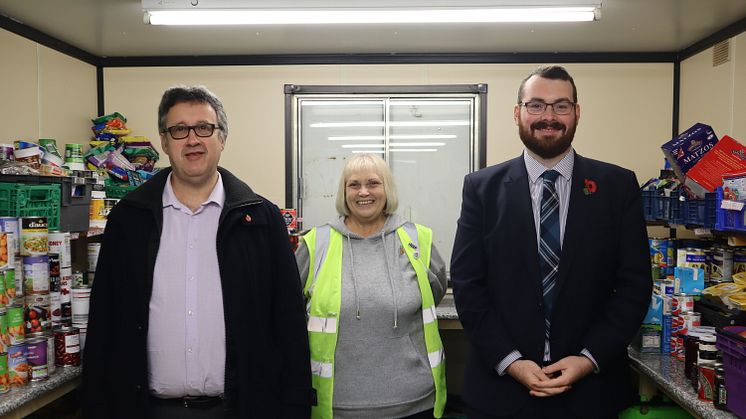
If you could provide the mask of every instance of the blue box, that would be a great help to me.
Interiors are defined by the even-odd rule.
[[[663,152],[680,181],[684,183],[686,175],[690,168],[694,166],[704,154],[708,151],[718,142],[718,138],[710,126],[701,123],[697,123],[685,131],[675,138],[666,143],[661,146]]]
[[[651,301],[648,310],[642,324],[662,326],[663,318],[663,305],[664,303],[662,295],[654,294],[651,297]]]
[[[700,295],[705,287],[704,284],[704,270],[700,268],[682,267],[676,267],[674,270],[674,292],[687,294]]]

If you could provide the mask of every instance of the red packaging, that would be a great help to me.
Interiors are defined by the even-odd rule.
[[[686,174],[685,186],[698,198],[703,199],[706,192],[714,192],[716,187],[723,185],[722,174],[733,172],[737,172],[746,170],[746,148],[736,140],[726,135],[721,138]]]

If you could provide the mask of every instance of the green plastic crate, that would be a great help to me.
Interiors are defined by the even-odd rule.
[[[106,181],[105,185],[105,189],[106,197],[109,198],[120,199],[127,195],[130,192],[137,188],[136,186],[130,186],[129,184],[121,183],[117,183]]]
[[[37,216],[40,217],[46,217],[48,221],[49,230],[58,230],[60,222],[60,200],[61,196],[60,185],[54,184],[41,184],[35,185],[19,183],[4,183],[0,182],[0,216],[27,217]]]

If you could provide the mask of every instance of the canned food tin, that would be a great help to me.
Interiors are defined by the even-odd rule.
[[[11,298],[14,300],[21,299],[24,295],[24,285],[23,268],[22,257],[19,256],[15,261],[14,278],[14,284],[15,296]]]
[[[685,248],[685,255],[683,263],[679,264],[680,266],[696,268],[706,270],[706,260],[705,253],[703,249],[693,248]]]
[[[698,365],[698,372],[699,383],[698,394],[698,398],[703,401],[713,402],[714,393],[714,384],[715,374],[714,365]]]
[[[46,380],[48,376],[47,349],[47,339],[45,335],[31,337],[26,341],[27,353],[27,359],[30,371],[30,381],[34,382]]]
[[[48,252],[48,225],[46,217],[23,217],[21,220],[21,256],[35,256],[46,255]]]
[[[75,327],[62,327],[54,329],[55,364],[64,367],[73,366],[79,366],[81,359],[81,346],[79,329]]]
[[[13,387],[22,387],[27,385],[29,381],[29,367],[27,357],[27,349],[25,344],[21,344],[8,347],[8,367],[10,386]]]
[[[14,253],[13,234],[6,232],[0,232],[0,270],[2,270],[14,267]]]
[[[85,287],[86,283],[85,278],[82,272],[78,271],[74,271],[72,274],[72,279],[71,288],[76,288]]]
[[[683,320],[683,327],[681,333],[685,335],[689,334],[695,327],[699,327],[701,323],[701,314],[697,312],[689,311],[691,312],[684,312],[679,315]]]
[[[672,315],[679,315],[683,312],[694,311],[694,300],[692,295],[679,293],[673,295],[672,304]]]
[[[88,319],[91,289],[90,287],[81,287],[75,288],[72,288],[72,323],[87,323]]]
[[[649,238],[649,249],[650,253],[651,263],[655,264],[659,266],[667,266],[668,242],[667,238]]]
[[[59,291],[59,278],[61,274],[60,259],[59,254],[53,253],[48,253],[49,263],[49,269],[50,287],[50,291]],[[53,281],[57,288],[53,288],[52,285]]]
[[[742,250],[738,250],[734,252],[734,259],[733,274],[744,272],[746,272],[746,251]]]
[[[73,323],[72,326],[78,329],[79,329],[80,341],[81,358],[82,358],[82,354],[85,346],[85,344],[87,333],[87,323]]]
[[[49,231],[49,252],[59,254],[59,263],[61,267],[67,267],[71,266],[71,245],[70,232]]]
[[[25,325],[25,332],[26,334],[42,332],[50,330],[51,326],[51,297],[49,293],[43,294],[32,294],[26,296]]]
[[[8,372],[8,355],[5,351],[0,354],[0,394],[7,393],[10,389],[10,384]]]
[[[16,298],[16,290],[15,273],[15,269],[10,269],[0,272],[0,276],[2,280],[3,284],[4,295],[0,297],[6,305]]]
[[[50,376],[56,371],[55,354],[54,335],[51,331],[48,333],[44,333],[47,340],[47,364],[48,372]]]
[[[8,352],[7,351],[8,346],[10,346],[10,339],[8,333],[8,328],[7,313],[5,308],[0,308],[0,353]]]
[[[60,291],[50,291],[50,301],[51,323],[52,327],[62,325],[62,313],[60,299]]]
[[[49,292],[49,259],[47,255],[41,255],[39,256],[24,256],[23,259],[24,283],[24,293],[27,295],[37,293],[44,293]]]
[[[712,247],[711,252],[712,258],[710,268],[710,280],[717,282],[730,281],[733,273],[733,263],[734,253],[732,249],[723,247]]]
[[[7,314],[7,327],[10,345],[17,345],[23,343],[25,339],[24,305],[20,304],[14,304],[6,308]]]
[[[101,196],[98,196],[97,191],[92,192],[89,209],[89,227],[94,228],[105,228],[106,224],[105,209],[105,194],[101,194]]]
[[[4,216],[0,218],[0,231],[8,233],[13,233],[14,238],[13,249],[14,249],[13,253],[17,255],[20,254],[20,225],[18,217],[12,217]]]
[[[88,263],[88,272],[94,272],[96,271],[98,259],[101,247],[101,243],[88,243],[87,247]]]

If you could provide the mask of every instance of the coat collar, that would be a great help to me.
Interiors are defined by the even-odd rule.
[[[159,213],[162,209],[162,195],[168,176],[172,169],[169,167],[161,170],[149,180],[135,190],[124,197],[122,201],[138,207],[146,208]],[[262,198],[257,195],[248,185],[239,179],[230,172],[222,167],[217,167],[221,176],[225,193],[224,212],[239,206],[261,202]]]

